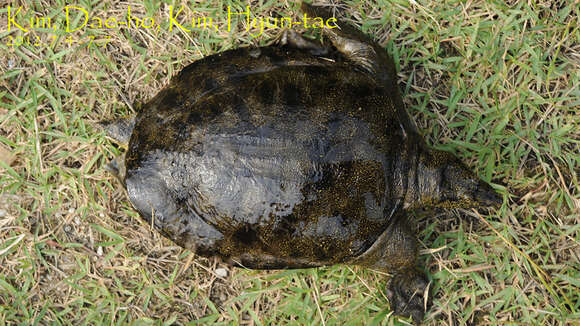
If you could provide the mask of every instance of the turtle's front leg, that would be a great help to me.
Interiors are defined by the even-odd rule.
[[[426,274],[417,265],[418,248],[417,243],[416,236],[411,228],[408,224],[408,217],[405,213],[394,221],[392,229],[389,233],[389,237],[385,242],[387,245],[382,259],[386,269],[394,274],[387,286],[387,296],[389,299],[391,307],[395,314],[406,317],[410,315],[415,323],[422,323],[427,307],[427,304],[429,295],[428,290],[428,280]]]
[[[372,268],[383,270],[393,274],[387,286],[387,295],[392,309],[396,315],[407,317],[411,316],[415,323],[421,323],[427,308],[428,296],[428,279],[426,275],[417,265],[418,250],[416,237],[408,222],[408,216],[403,212],[393,217],[392,222],[371,247],[354,262]]]
[[[309,51],[312,55],[317,56],[322,56],[327,55],[330,51],[328,46],[326,46],[319,42],[306,38],[300,34],[291,29],[284,29],[275,42],[280,46],[287,46],[305,51]]]
[[[428,295],[428,280],[424,272],[419,269],[415,266],[411,266],[406,268],[398,270],[394,275],[387,286],[387,296],[389,299],[391,307],[395,314],[406,317],[411,316],[414,322],[420,324],[424,318],[424,315],[427,308]]]

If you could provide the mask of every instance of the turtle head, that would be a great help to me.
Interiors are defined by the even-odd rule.
[[[463,208],[478,207],[496,207],[502,204],[502,199],[490,185],[478,177],[453,155],[446,153],[451,156],[447,164],[441,167],[440,192],[439,202],[437,206],[444,207],[459,207]]]
[[[416,197],[422,205],[446,208],[496,207],[502,204],[502,199],[494,189],[489,184],[482,180],[463,164],[459,159],[449,152],[434,150],[426,150],[420,155],[416,173],[417,177],[414,185],[411,183],[417,193]]]

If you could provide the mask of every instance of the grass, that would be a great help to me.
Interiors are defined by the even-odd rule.
[[[254,38],[239,21],[229,33],[224,23],[228,5],[241,13],[247,3],[214,0],[209,2],[174,4],[185,7],[178,19],[187,23],[194,15],[214,17],[219,27],[213,30],[169,31],[169,2],[130,3],[134,17],[153,17],[161,23],[159,29],[91,28],[68,34],[64,32],[64,1],[23,2],[17,21],[24,24],[33,16],[51,17],[53,22],[62,21],[57,30],[8,31],[7,4],[0,8],[0,325],[55,324],[72,325],[131,324],[140,325],[205,324],[230,325],[395,325],[408,323],[391,315],[384,288],[388,275],[352,266],[270,272],[233,269],[213,259],[200,258],[172,244],[140,221],[117,182],[102,167],[122,150],[111,144],[95,126],[98,120],[131,114],[133,103],[146,101],[160,90],[183,66],[204,56],[240,46],[267,44],[277,31],[270,30]],[[498,211],[472,210],[416,212],[422,252],[420,259],[430,273],[433,305],[427,316],[426,324],[463,325],[529,324],[577,325],[580,318],[580,191],[578,175],[580,168],[580,6],[578,1],[454,1],[443,3],[427,0],[403,1],[344,1],[341,14],[379,41],[395,58],[407,106],[430,145],[453,152],[505,195],[505,203]],[[81,1],[78,5],[105,19],[126,17],[128,3]],[[255,0],[250,3],[252,14],[261,16],[298,15],[298,5]],[[224,279],[215,273],[216,268],[225,268],[229,273]],[[10,45],[28,36],[32,44]]]

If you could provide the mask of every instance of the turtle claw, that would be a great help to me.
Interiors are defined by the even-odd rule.
[[[124,155],[116,157],[104,166],[105,170],[109,172],[123,184],[123,186],[126,186],[125,181],[126,171],[124,159],[125,159]]]
[[[305,37],[293,30],[289,29],[285,29],[277,38],[274,43],[280,46],[287,46],[298,49],[310,52],[313,56],[323,56],[329,54],[329,48],[325,46],[318,42],[309,39]]]
[[[395,314],[404,317],[411,317],[416,324],[420,324],[423,320],[427,307],[426,299],[428,296],[428,290],[429,282],[424,273],[414,269],[410,270],[407,269],[396,274],[390,281],[387,287],[387,296],[390,302],[391,307]]]

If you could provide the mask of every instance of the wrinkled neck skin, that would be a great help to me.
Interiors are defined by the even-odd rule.
[[[424,206],[433,207],[440,203],[440,198],[442,175],[442,171],[446,165],[446,161],[437,156],[438,152],[431,150],[425,143],[421,141],[417,143],[416,154],[411,162],[407,178],[408,185],[404,203],[404,209],[415,209]]]

